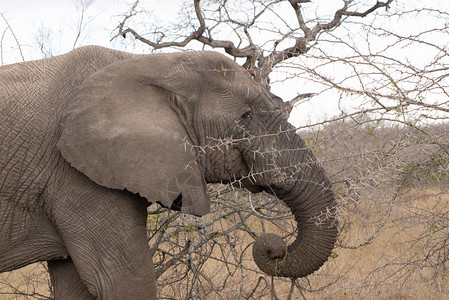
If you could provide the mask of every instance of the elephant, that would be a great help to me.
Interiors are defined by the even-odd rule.
[[[201,217],[209,212],[210,200],[207,191],[207,183],[237,184],[253,193],[264,191],[275,196],[289,207],[297,223],[297,238],[288,246],[280,236],[268,233],[260,235],[254,242],[252,253],[257,266],[268,275],[295,278],[306,276],[317,270],[329,259],[338,235],[335,196],[328,176],[318,160],[287,119],[290,112],[288,105],[253,79],[249,72],[225,55],[212,51],[193,51],[139,55],[95,46],[85,46],[59,56],[33,61],[2,66],[0,72],[0,272],[10,271],[40,261],[47,261],[55,299],[155,299],[157,294],[154,266],[146,235],[147,206],[156,202],[168,208]]]

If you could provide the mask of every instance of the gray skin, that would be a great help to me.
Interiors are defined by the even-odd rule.
[[[335,199],[324,171],[289,123],[281,99],[271,94],[253,80],[248,72],[228,58],[213,52],[191,52],[139,56],[90,45],[51,59],[4,66],[0,70],[0,272],[10,271],[38,261],[47,261],[57,299],[156,299],[156,286],[153,263],[146,236],[146,207],[154,201],[189,214],[201,216],[209,211],[209,198],[206,192],[206,183],[237,181],[253,193],[264,190],[277,196],[291,209],[298,224],[298,237],[292,244],[287,246],[280,237],[270,234],[260,235],[253,247],[253,256],[258,266],[267,274],[295,278],[308,275],[321,267],[331,253],[337,234],[335,215]]]

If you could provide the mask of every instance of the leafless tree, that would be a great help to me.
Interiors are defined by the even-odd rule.
[[[26,61],[22,50],[22,46],[10,25],[7,18],[6,17],[3,13],[0,13],[1,18],[5,25],[5,27],[2,33],[1,32],[0,45],[0,65],[4,65],[4,47],[6,47],[4,44],[5,37],[8,32],[11,34],[14,40],[20,55],[22,61]]]
[[[45,58],[60,54],[60,49],[54,44],[60,43],[64,35],[63,30],[65,29],[61,28],[57,31],[49,27],[42,21],[39,27],[38,27],[34,36],[34,43],[39,50],[43,58]],[[88,27],[94,18],[88,17],[88,10],[95,1],[96,0],[73,0],[73,4],[78,14],[74,28],[71,28],[70,36],[74,33],[73,41],[69,41],[72,45],[71,49],[74,49],[83,44],[83,40],[88,36]]]
[[[80,13],[76,30],[75,38],[73,44],[73,49],[77,48],[81,35],[86,29],[86,27],[89,23],[89,21],[86,22],[85,17],[86,19],[86,12],[91,5],[96,1],[94,0],[73,0],[74,3],[79,12]]]
[[[43,58],[45,58],[53,56],[54,47],[53,46],[53,31],[43,23],[39,26],[35,35],[35,41],[41,53]]]
[[[308,20],[304,18],[302,6],[306,5],[310,0],[268,1],[218,1],[207,1],[203,3],[199,0],[193,1],[193,13],[191,7],[184,9],[185,22],[173,27],[176,32],[170,32],[156,27],[147,39],[131,27],[127,26],[127,22],[138,14],[139,0],[137,0],[118,27],[117,36],[125,37],[129,33],[136,39],[156,49],[171,47],[184,47],[194,40],[213,48],[223,48],[227,54],[237,58],[245,58],[244,65],[257,81],[268,87],[269,83],[269,75],[273,68],[284,60],[307,53],[322,32],[330,31],[338,27],[349,17],[364,17],[383,7],[388,8],[393,0],[382,2],[378,1],[370,7],[360,10],[352,10],[355,1],[345,1],[341,8],[336,11],[330,20],[314,19]],[[287,24],[283,17],[277,14],[276,10],[285,2],[289,3],[296,16],[296,24]],[[253,36],[254,29],[271,33],[275,37],[260,44],[255,43]],[[281,27],[271,27],[275,24],[270,22],[267,27],[262,24],[272,17],[279,23],[283,23]],[[219,38],[222,33],[228,34],[226,40]],[[180,28],[187,28],[187,32]]]

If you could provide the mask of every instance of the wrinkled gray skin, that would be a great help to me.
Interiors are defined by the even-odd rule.
[[[335,200],[328,179],[312,154],[286,120],[287,113],[282,110],[282,101],[255,83],[247,72],[228,58],[213,52],[193,52],[139,56],[98,47],[84,47],[64,55],[44,60],[0,67],[0,272],[10,271],[38,261],[48,261],[56,299],[153,299],[157,296],[154,270],[146,236],[146,206],[154,201],[192,215],[205,215],[210,207],[205,183],[224,182],[238,179],[252,192],[265,190],[283,200],[292,211],[298,223],[298,237],[291,245],[286,246],[281,238],[271,234],[262,235],[253,246],[254,260],[266,274],[296,278],[315,272],[329,257],[337,235],[335,217],[332,213],[327,219],[324,214],[334,211]],[[234,142],[224,145],[219,143],[233,138]]]

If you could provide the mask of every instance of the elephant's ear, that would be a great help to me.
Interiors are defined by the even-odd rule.
[[[130,191],[146,198],[150,202],[160,202],[165,206],[179,209],[183,212],[200,216],[209,212],[210,201],[202,171],[197,162],[198,149],[194,149],[195,142],[185,116],[189,112],[187,107],[182,107],[182,102],[187,102],[185,97],[168,90],[165,81],[155,74],[156,82],[151,81],[151,76],[144,76],[145,73],[157,73],[161,60],[152,65],[151,59],[161,59],[165,56],[156,56],[152,58],[142,56],[113,64],[102,69],[91,76],[81,85],[68,105],[62,123],[61,134],[58,145],[62,155],[70,164],[98,184],[110,188]]]

